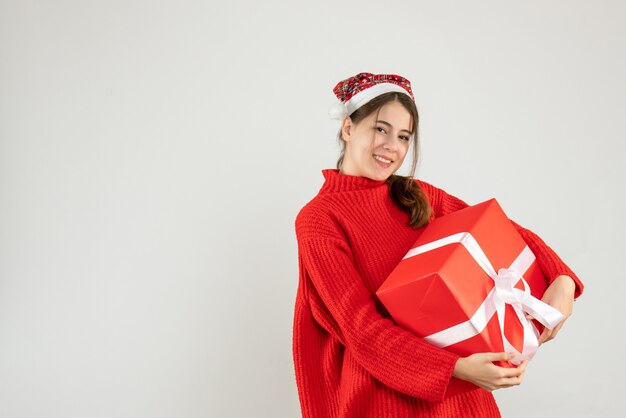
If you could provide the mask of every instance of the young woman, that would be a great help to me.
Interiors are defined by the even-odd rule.
[[[413,178],[418,157],[418,114],[409,80],[396,74],[360,73],[336,84],[334,91],[340,102],[331,109],[331,117],[342,121],[338,137],[342,147],[336,169],[321,170],[325,180],[316,196],[301,209],[295,220],[300,274],[295,304],[293,330],[293,360],[303,418],[430,417],[501,417],[491,391],[521,384],[526,366],[524,361],[517,369],[494,366],[493,361],[509,359],[508,353],[480,353],[464,357],[434,346],[396,324],[374,294],[431,220],[468,206],[465,202],[426,182]],[[542,300],[562,312],[566,319],[571,315],[574,300],[582,293],[583,285],[571,269],[534,233],[513,222],[535,255],[542,271],[550,281]],[[446,396],[447,388],[456,378],[474,383],[479,388],[453,396]],[[405,177],[394,174],[401,166],[412,142],[414,151],[410,175]],[[552,330],[547,329],[539,338],[540,344],[555,337],[564,321]]]

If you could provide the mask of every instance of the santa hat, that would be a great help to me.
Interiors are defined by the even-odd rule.
[[[329,115],[331,119],[343,120],[347,116],[374,98],[382,94],[389,92],[399,92],[407,95],[414,99],[409,80],[401,76],[394,74],[374,74],[366,72],[362,72],[337,83],[333,90],[339,101],[329,108]]]

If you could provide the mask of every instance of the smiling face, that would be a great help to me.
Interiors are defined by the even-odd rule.
[[[342,136],[346,143],[345,153],[340,172],[347,175],[367,177],[374,180],[384,180],[397,171],[402,165],[410,144],[412,120],[411,115],[399,101],[392,101],[381,107],[379,112],[374,112],[356,124],[348,117],[342,122]]]

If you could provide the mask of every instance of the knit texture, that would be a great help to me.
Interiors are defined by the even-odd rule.
[[[387,181],[343,174],[336,169],[323,169],[325,181],[317,195],[300,210],[294,223],[298,245],[299,281],[295,303],[293,327],[293,356],[296,380],[303,418],[322,418],[485,417],[501,417],[492,393],[480,388],[450,397],[445,396],[452,374],[458,355],[437,347],[397,325],[375,295],[376,291],[410,248],[424,228],[414,229],[406,224],[410,217],[392,202]],[[574,273],[543,240],[529,230],[513,222],[524,239],[536,256],[541,269],[551,282],[561,274],[569,275],[576,283],[575,299],[582,293],[583,285]],[[414,179],[427,196],[434,212],[430,220],[469,206],[464,201],[422,180]]]

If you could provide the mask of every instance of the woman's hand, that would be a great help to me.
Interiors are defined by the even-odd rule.
[[[496,389],[505,388],[512,386],[521,384],[528,360],[523,360],[517,368],[507,368],[494,365],[492,361],[506,361],[515,357],[511,354],[505,353],[476,353],[467,357],[463,357],[458,359],[452,375],[460,379],[468,381],[490,392]]]
[[[539,345],[550,340],[554,339],[567,319],[571,315],[573,307],[575,287],[575,283],[571,277],[566,275],[560,275],[554,280],[546,290],[541,300],[555,308],[563,314],[564,318],[556,327],[552,329],[545,328],[538,340]],[[529,313],[526,317],[529,319],[534,319]]]

